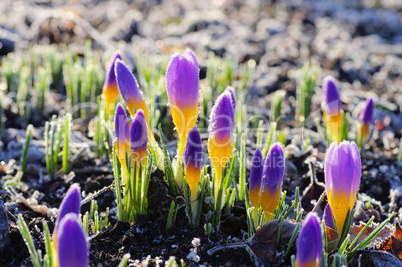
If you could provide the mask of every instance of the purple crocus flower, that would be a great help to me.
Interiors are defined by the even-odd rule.
[[[73,213],[69,213],[61,220],[59,229],[57,231],[57,247],[59,266],[62,267],[87,267],[88,263],[89,246],[83,229],[79,221],[79,217]]]
[[[315,214],[309,213],[306,217],[300,232],[297,244],[296,267],[316,267],[320,266],[321,257],[323,248],[322,233],[321,227]]]
[[[145,119],[145,115],[141,109],[136,112],[136,114],[133,122],[131,126],[130,138],[131,144],[131,149],[133,153],[133,166],[135,162],[138,164],[143,163],[147,155],[148,132],[147,127],[147,123]]]
[[[361,177],[361,161],[359,151],[355,143],[347,141],[343,141],[338,146],[335,142],[331,144],[326,153],[324,169],[325,177],[325,184],[328,202],[332,209],[333,214],[335,218],[338,232],[342,232],[345,220],[349,209],[350,211],[352,210],[356,200],[356,195],[358,191]]]
[[[179,159],[182,157],[188,133],[194,126],[196,122],[198,114],[199,88],[200,87],[199,80],[199,74],[198,63],[194,54],[189,50],[187,50],[184,55],[178,54],[179,53],[174,54],[167,68],[166,75],[166,82],[168,99],[172,117],[180,138],[180,145],[178,155]]]
[[[279,203],[280,199],[281,187],[283,179],[285,166],[284,158],[284,154],[282,149],[279,143],[274,143],[271,147],[266,157],[263,172],[261,183],[260,196],[260,200],[261,206],[265,213],[266,221],[269,221],[272,215]]]
[[[328,204],[327,204],[324,210],[323,217],[324,223],[325,221],[325,226],[330,228],[335,230],[334,219],[331,206]]]
[[[250,169],[249,188],[249,198],[251,203],[254,208],[258,208],[260,201],[260,187],[262,176],[264,163],[261,151],[257,148],[254,154],[252,161],[252,165]]]
[[[200,177],[202,162],[202,144],[201,139],[198,128],[195,125],[190,131],[187,140],[184,153],[185,163],[185,178],[190,188],[192,198],[195,199],[196,195],[197,187]]]
[[[117,151],[117,155],[118,159],[122,162],[123,161],[125,162],[126,153],[129,149],[129,136],[130,138],[129,131],[129,125],[127,117],[126,112],[122,105],[119,103],[116,108],[115,114],[115,118],[114,122],[115,126],[115,135],[117,140],[116,145]]]
[[[59,208],[58,215],[56,220],[54,232],[56,233],[58,228],[59,228],[60,222],[64,217],[65,215],[69,213],[73,213],[79,215],[80,211],[80,207],[81,197],[80,189],[78,184],[74,184],[70,186],[70,187],[62,201]]]
[[[360,121],[362,121],[364,125],[368,125],[372,123],[374,119],[374,107],[375,109],[374,103],[372,98],[370,97],[366,102],[364,107],[360,114]]]
[[[118,96],[118,90],[115,73],[114,69],[116,60],[118,59],[121,60],[121,56],[119,52],[117,50],[112,56],[109,62],[109,64],[107,70],[105,82],[103,88],[103,93],[105,97],[107,105],[108,105],[115,102]]]
[[[149,120],[149,112],[145,102],[144,97],[141,91],[139,90],[137,81],[132,73],[129,69],[124,63],[124,62],[120,60],[116,60],[115,67],[115,71],[118,87],[121,94],[125,102],[129,112],[133,116],[135,116],[136,111],[142,109],[144,113],[147,123]]]
[[[337,87],[335,79],[331,76],[328,76],[323,79],[322,89],[324,101],[324,113],[325,111],[328,116],[336,116],[339,112],[341,108],[341,102],[338,88]]]
[[[208,148],[209,156],[214,167],[217,175],[216,175],[219,183],[220,179],[222,170],[226,165],[232,153],[234,140],[234,123],[234,114],[231,96],[230,92],[225,92],[219,96],[211,112],[209,125],[208,132],[209,130]]]

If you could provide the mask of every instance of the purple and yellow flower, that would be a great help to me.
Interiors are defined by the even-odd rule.
[[[323,82],[322,88],[324,103],[323,101],[324,119],[325,123],[327,124],[332,136],[332,140],[336,141],[338,144],[341,140],[340,129],[342,123],[341,102],[338,88],[337,87],[335,79],[331,76],[327,76]]]
[[[359,117],[361,125],[360,133],[362,143],[364,143],[368,135],[370,127],[374,120],[374,112],[375,106],[372,98],[370,97],[366,102],[364,107],[360,114],[360,117]]]
[[[192,200],[194,201],[196,199],[197,187],[199,182],[202,164],[202,144],[200,135],[197,127],[195,125],[190,131],[187,140],[185,148],[184,156],[185,162],[185,178],[190,188]]]
[[[121,56],[119,52],[118,51],[114,53],[110,59],[109,64],[107,70],[105,82],[103,88],[103,94],[105,97],[106,103],[107,105],[107,109],[109,109],[110,104],[114,103],[117,99],[119,91],[117,85],[115,73],[115,63],[117,59],[121,60]]]
[[[252,164],[250,169],[249,188],[249,198],[252,206],[257,210],[260,203],[260,188],[263,171],[264,163],[261,151],[257,148],[255,152],[252,160]]]
[[[81,197],[80,189],[78,184],[73,184],[69,189],[65,195],[60,205],[57,218],[55,224],[54,233],[56,233],[61,221],[66,214],[70,213],[74,213],[78,215],[79,215],[80,211],[80,207]]]
[[[263,210],[265,214],[266,221],[269,221],[274,212],[278,205],[280,200],[281,188],[282,183],[284,174],[285,164],[284,154],[282,149],[279,143],[274,143],[271,147],[266,157],[263,172],[261,183],[260,194],[260,203]]]
[[[123,182],[125,183],[127,175],[126,156],[126,152],[130,151],[130,136],[129,123],[127,117],[126,112],[120,103],[117,106],[115,113],[115,121],[114,121],[116,141],[116,149],[117,157],[121,164],[122,168],[122,172]]]
[[[78,215],[74,213],[70,213],[63,217],[60,223],[60,226],[57,231],[57,241],[58,263],[59,267],[87,267],[88,263],[89,248],[85,233],[79,221]]]
[[[324,210],[323,216],[323,220],[325,224],[325,226],[331,228],[331,229],[335,229],[334,220],[332,209],[330,205],[328,204],[327,204]]]
[[[57,238],[62,219],[68,214],[74,214],[78,216],[80,213],[80,208],[81,196],[80,189],[78,184],[73,184],[69,189],[65,195],[60,205],[52,237],[52,248],[55,253],[56,256],[57,254]],[[56,261],[57,263],[57,259],[55,259]]]
[[[131,126],[130,135],[131,149],[132,153],[133,167],[136,163],[138,168],[140,164],[144,164],[147,154],[148,135],[147,124],[143,110],[139,109],[136,114],[133,122]]]
[[[325,176],[325,185],[328,202],[331,207],[336,223],[338,233],[342,232],[345,220],[347,216],[348,212],[352,210],[356,200],[356,197],[359,187],[361,175],[361,161],[358,148],[354,142],[343,141],[338,146],[335,142],[331,144],[327,151],[324,168]]]
[[[232,153],[234,141],[234,117],[233,106],[230,92],[225,92],[219,96],[213,108],[212,109],[209,124],[208,153],[215,170],[215,188],[217,191],[222,174],[222,170],[226,165],[230,158]]]
[[[296,267],[316,267],[320,266],[322,251],[323,249],[322,232],[321,226],[315,214],[311,213],[307,215],[300,232],[297,244]]]
[[[142,109],[144,113],[147,123],[149,120],[149,112],[147,107],[145,101],[144,97],[141,91],[139,90],[137,82],[134,76],[127,66],[124,63],[124,62],[118,59],[115,64],[115,73],[118,87],[121,94],[125,102],[129,112],[131,116],[135,116],[136,111]]]
[[[189,50],[187,50],[184,55],[176,53],[172,58],[167,68],[166,75],[166,82],[168,99],[173,120],[178,132],[180,140],[178,155],[179,163],[182,156],[189,131],[193,128],[197,120],[198,113],[199,91],[200,84],[199,83],[199,73],[198,64],[195,55]]]

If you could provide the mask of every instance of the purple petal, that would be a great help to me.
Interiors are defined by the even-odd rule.
[[[332,189],[332,177],[331,170],[333,162],[333,155],[335,150],[337,146],[336,142],[333,142],[328,149],[326,154],[324,167],[325,179],[325,184],[327,196],[329,196],[329,191],[331,187]]]
[[[354,164],[354,169],[352,181],[352,194],[355,195],[357,194],[359,188],[361,176],[361,160],[359,151],[355,143],[351,141],[350,146],[350,147]]]
[[[79,215],[80,211],[80,207],[81,197],[80,188],[78,184],[74,184],[70,186],[70,187],[62,201],[60,205],[58,214],[57,219],[55,225],[55,232],[56,232],[59,226],[60,222],[64,217],[65,215],[69,213],[73,213]]]
[[[335,229],[334,221],[334,217],[333,215],[331,206],[328,204],[327,204],[324,210],[323,219],[325,223],[325,226],[330,228]]]
[[[232,103],[234,112],[235,112],[236,102],[234,92],[234,88],[230,86],[228,86],[225,90],[225,92],[229,92],[231,96]]]
[[[119,90],[123,98],[127,105],[132,101],[136,101],[143,100],[143,96],[139,90],[137,82],[134,76],[130,70],[124,63],[124,62],[118,59],[117,58],[115,65],[115,73]]]
[[[284,174],[285,165],[284,158],[284,154],[282,149],[279,143],[274,143],[271,147],[266,157],[263,172],[261,184],[261,190],[267,190],[274,194],[280,187],[282,183]]]
[[[105,83],[108,87],[116,84],[116,77],[114,67],[115,69],[115,62],[118,58],[120,60],[122,59],[120,54],[118,51],[114,53],[110,59],[109,64],[107,70],[106,78]]]
[[[130,137],[131,146],[131,150],[135,153],[142,153],[146,152],[148,140],[148,134],[147,123],[143,112],[140,108],[136,113],[134,120],[131,126]]]
[[[334,198],[341,194],[345,194],[349,196],[352,188],[352,184],[355,165],[354,159],[352,153],[350,142],[346,141],[342,141],[337,147],[334,152],[331,164],[331,173],[333,190],[333,194]]]
[[[322,235],[321,227],[315,214],[309,213],[306,218],[301,229],[298,240],[297,245],[296,266],[309,266],[308,264],[314,263],[318,263],[318,267],[321,260],[321,256],[323,248]]]
[[[262,177],[264,163],[262,155],[260,150],[257,148],[254,154],[252,161],[252,165],[250,169],[249,187],[249,191],[253,191],[258,187],[260,186]]]
[[[196,58],[194,54],[191,50],[187,49],[184,55],[193,65],[195,69],[197,72],[198,74],[199,70],[199,66]]]
[[[225,142],[233,135],[234,125],[234,114],[232,102],[230,94],[231,93],[225,92],[219,96],[211,112],[209,128],[210,135],[218,142]]]
[[[324,80],[323,82],[322,89],[324,101],[324,111],[331,116],[338,114],[339,111],[341,107],[341,102],[339,92],[334,78],[330,76],[327,76]]]
[[[366,102],[364,107],[360,114],[360,121],[361,121],[366,125],[370,124],[373,122],[374,114],[374,107],[375,109],[374,103],[372,98],[370,97]]]
[[[123,107],[119,102],[116,108],[114,124],[115,124],[115,135],[117,139],[118,142],[125,142],[125,140],[129,138],[129,128],[128,121],[125,109]]]
[[[185,148],[185,168],[189,165],[193,166],[198,169],[201,168],[202,160],[202,143],[198,128],[195,126],[189,132]]]
[[[87,267],[88,261],[89,248],[85,233],[81,226],[77,215],[73,213],[68,213],[62,220],[59,228],[57,232],[57,246],[59,265],[61,267]]]
[[[184,56],[179,54],[175,54],[171,60],[168,66],[166,74],[166,82],[168,98],[170,104],[178,106],[180,108],[185,108],[192,107],[198,105],[199,91],[199,83],[198,64],[192,52],[188,51]]]

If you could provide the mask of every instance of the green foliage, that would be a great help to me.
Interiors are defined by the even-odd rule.
[[[146,162],[138,165],[132,161],[132,154],[128,155],[126,152],[127,174],[127,180],[124,185],[122,179],[120,170],[120,163],[117,158],[116,145],[114,145],[113,152],[113,161],[114,177],[116,186],[116,190],[118,214],[118,218],[120,221],[134,223],[138,214],[147,214],[148,201],[147,196],[153,159],[148,149]]]
[[[315,90],[317,75],[319,71],[319,67],[315,65],[311,66],[307,62],[303,67],[301,77],[299,81],[296,89],[297,107],[297,118],[302,122],[304,122],[311,112],[312,100]]]
[[[174,225],[176,219],[179,206],[175,204],[176,203],[172,200],[170,207],[168,216],[167,220],[166,227],[167,230],[171,229]]]
[[[59,153],[63,130],[63,123],[61,119],[56,119],[56,116],[53,116],[51,121],[45,123],[44,140],[45,138],[45,155],[47,171],[49,177],[52,178],[55,176],[57,168],[57,164],[59,156]]]
[[[286,93],[287,92],[283,90],[279,90],[274,94],[273,99],[271,105],[271,116],[270,120],[278,123],[279,120],[281,115],[281,110],[282,102]]]
[[[29,147],[30,146],[32,127],[33,127],[30,123],[27,128],[26,130],[25,141],[23,150],[23,154],[21,156],[21,161],[20,159],[21,165],[21,172],[23,173],[25,170],[27,162],[28,153]]]
[[[90,234],[90,233],[94,234],[97,233],[105,227],[108,227],[110,224],[108,220],[109,208],[107,207],[104,217],[104,218],[101,217],[98,210],[98,206],[96,201],[95,200],[91,200],[91,202],[90,211],[85,213],[85,214],[82,218],[82,225],[85,233]]]

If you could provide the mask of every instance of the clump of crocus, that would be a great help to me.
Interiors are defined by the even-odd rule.
[[[89,246],[86,237],[85,233],[79,221],[78,215],[74,213],[69,213],[63,217],[57,230],[57,238],[58,266],[63,267],[86,267],[88,263]]]
[[[209,126],[208,151],[210,159],[215,171],[215,198],[216,200],[222,175],[222,171],[231,157],[234,143],[234,117],[233,104],[231,99],[231,95],[229,92],[225,92],[219,96],[211,112]]]
[[[125,183],[127,179],[127,169],[126,156],[126,152],[130,150],[130,134],[129,125],[127,117],[126,112],[120,103],[117,106],[115,113],[115,121],[114,121],[116,141],[116,149],[117,157],[119,160],[121,165],[122,171],[123,183]]]
[[[194,126],[197,120],[199,106],[199,73],[198,64],[195,56],[191,51],[187,50],[184,55],[176,53],[172,58],[167,68],[166,75],[166,82],[168,99],[172,118],[178,132],[180,141],[178,148],[177,164],[175,169],[177,182],[180,186],[182,185],[181,164],[187,137],[189,132]]]
[[[321,226],[315,214],[311,213],[307,215],[300,232],[297,244],[296,267],[316,267],[320,266],[322,252],[323,248],[322,233]]]
[[[269,151],[265,160],[261,182],[260,189],[260,203],[263,210],[265,214],[265,221],[269,221],[274,212],[278,205],[280,200],[281,191],[281,187],[283,179],[285,167],[285,163],[284,154],[282,149],[279,143],[274,143],[271,147]]]
[[[372,98],[370,97],[366,102],[364,107],[360,114],[359,119],[359,124],[357,134],[357,143],[360,148],[363,148],[364,145],[367,140],[369,134],[370,128],[374,120],[374,112],[375,106]]]
[[[341,138],[341,129],[342,121],[341,102],[339,92],[334,78],[328,75],[324,80],[322,85],[322,89],[324,102],[323,101],[324,118],[328,131],[330,131],[331,139],[332,140],[338,143],[342,141]]]
[[[197,197],[197,189],[200,178],[202,163],[202,144],[200,135],[197,127],[195,125],[190,131],[187,140],[185,148],[184,156],[185,162],[185,177],[186,181],[190,188],[192,205],[192,221],[195,226],[195,221],[197,213],[198,202],[196,201]]]
[[[130,115],[134,117],[137,111],[142,110],[144,116],[147,123],[148,131],[148,137],[152,147],[156,154],[155,158],[156,158],[158,166],[163,172],[164,168],[164,156],[153,135],[150,127],[149,126],[149,111],[142,93],[138,87],[137,81],[134,76],[124,62],[120,60],[116,60],[115,67],[115,71],[118,87],[121,94],[125,102]]]
[[[327,151],[324,168],[325,176],[325,185],[328,202],[331,207],[336,223],[338,233],[341,233],[348,213],[353,209],[356,199],[356,197],[359,187],[361,175],[361,161],[358,148],[354,142],[343,141],[338,146],[335,142],[331,144]]]
[[[117,85],[115,73],[115,63],[117,59],[121,60],[121,56],[119,52],[115,52],[110,59],[109,64],[107,70],[105,81],[103,88],[103,94],[105,98],[106,102],[106,108],[108,113],[109,109],[113,110],[112,104],[114,104],[117,99],[119,91]]]
[[[332,209],[330,205],[328,204],[327,204],[324,210],[323,216],[323,220],[325,224],[325,226],[330,228],[333,229],[335,228],[334,221],[334,219]]]
[[[147,154],[148,135],[147,124],[146,119],[145,121],[145,116],[142,110],[138,110],[136,114],[131,126],[130,133],[130,137],[132,156],[133,166],[137,165],[137,169],[140,165],[144,165]]]

